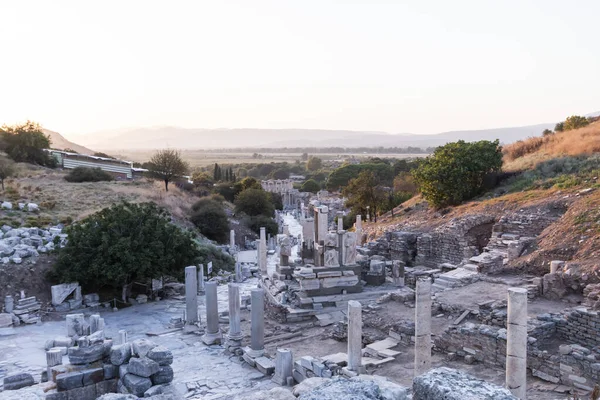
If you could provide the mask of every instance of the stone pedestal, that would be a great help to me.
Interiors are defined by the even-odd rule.
[[[360,302],[351,299],[348,303],[348,369],[353,372],[360,373],[362,369],[362,308]]]
[[[251,342],[249,355],[254,358],[262,356],[264,353],[264,290],[261,288],[256,288],[251,290]]]
[[[292,351],[288,349],[277,349],[276,357],[275,362],[275,372],[273,376],[272,381],[282,386],[287,386],[290,381],[289,377],[292,377],[291,383],[293,380],[293,355]]]
[[[344,230],[343,227],[343,216],[344,216],[343,212],[339,211],[337,213],[337,231],[340,232]]]
[[[199,293],[203,293],[205,289],[204,271],[204,267],[203,264],[199,264],[197,273],[198,287],[198,291]]]
[[[46,351],[47,371],[48,380],[53,380],[52,368],[58,365],[62,365],[63,350],[57,348],[51,348],[50,350]]]
[[[196,266],[189,266],[185,268],[185,282],[186,304],[186,324],[190,325],[199,322],[198,311],[198,307],[197,294],[198,290],[197,277],[197,271]]]
[[[206,345],[211,345],[221,343],[222,335],[219,326],[218,306],[217,289],[217,282],[207,282],[205,286],[206,296],[205,295],[206,311],[206,317],[207,325],[205,334],[202,337],[202,342]]]
[[[240,298],[239,285],[229,282],[228,287],[229,322],[229,332],[226,338],[228,347],[238,348],[241,347],[241,343],[243,336],[241,332],[240,305]]]
[[[431,369],[431,282],[428,277],[427,279],[417,279],[415,296],[416,300],[415,317],[415,364],[414,373],[415,377],[427,372]]]
[[[526,399],[527,356],[527,289],[523,288],[508,288],[508,295],[507,322],[507,345],[506,368],[506,386],[515,396],[522,400]]]

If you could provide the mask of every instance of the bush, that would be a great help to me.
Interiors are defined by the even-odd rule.
[[[420,188],[423,197],[435,207],[439,208],[450,205],[456,205],[475,196],[483,191],[485,178],[488,174],[500,171],[502,164],[502,149],[497,140],[493,142],[483,141],[468,143],[463,141],[453,142],[437,148],[431,156],[427,157],[413,173],[416,181]]]
[[[260,216],[250,217],[246,218],[245,222],[249,229],[258,234],[260,234],[260,228],[265,226],[266,233],[273,236],[278,234],[278,225],[276,221],[269,217],[260,215]]]
[[[62,282],[70,282],[77,281],[89,291],[96,291],[102,288],[110,288],[120,293],[122,287],[136,281],[142,281],[167,275],[182,278],[185,266],[197,264],[200,253],[191,235],[170,222],[170,215],[154,203],[145,203],[135,204],[124,202],[104,209],[67,228],[68,241],[65,247],[59,250],[58,259],[54,268],[55,275]]]
[[[213,245],[209,244],[199,244],[197,246],[199,254],[197,261],[198,263],[202,263],[206,268],[207,263],[212,261],[213,265],[213,274],[215,274],[222,270],[229,271],[234,271],[235,262],[234,258],[228,254],[222,251],[217,247]]]
[[[315,180],[311,179],[305,181],[301,187],[300,191],[305,192],[316,193],[320,190],[320,186]]]
[[[65,180],[69,182],[89,182],[110,181],[114,179],[111,174],[98,168],[82,167],[77,167],[72,170],[65,176]]]
[[[219,243],[225,243],[228,241],[230,228],[228,219],[221,203],[211,198],[202,198],[192,206],[192,210],[190,218],[191,222],[197,227],[204,236]]]
[[[49,137],[44,134],[40,125],[34,122],[28,121],[25,124],[13,126],[3,126],[0,130],[0,136],[1,150],[3,150],[15,161],[36,164],[53,168],[56,167],[56,160],[48,153],[44,149],[49,149],[51,143]]]
[[[269,216],[273,215],[274,209],[273,205],[270,200],[268,193],[261,189],[247,189],[238,194],[234,201],[236,213],[244,213],[250,216],[256,216],[260,215]]]

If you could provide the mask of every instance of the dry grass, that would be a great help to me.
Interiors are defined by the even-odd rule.
[[[600,152],[600,121],[597,121],[587,126],[576,130],[557,133],[544,137],[534,137],[505,146],[503,151],[505,159],[505,170],[513,170],[535,166],[538,163],[553,158],[564,156],[588,155],[593,153]]]

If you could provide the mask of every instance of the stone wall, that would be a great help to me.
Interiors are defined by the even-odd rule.
[[[598,312],[590,310],[584,307],[580,307],[565,314],[563,318],[557,321],[557,330],[562,338],[586,347],[593,347],[600,346],[600,316]]]

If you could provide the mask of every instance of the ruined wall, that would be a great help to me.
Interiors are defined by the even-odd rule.
[[[557,330],[563,339],[573,342],[585,347],[590,347],[600,346],[600,316],[598,312],[590,310],[584,307],[580,307],[565,314],[563,319],[557,322]]]

